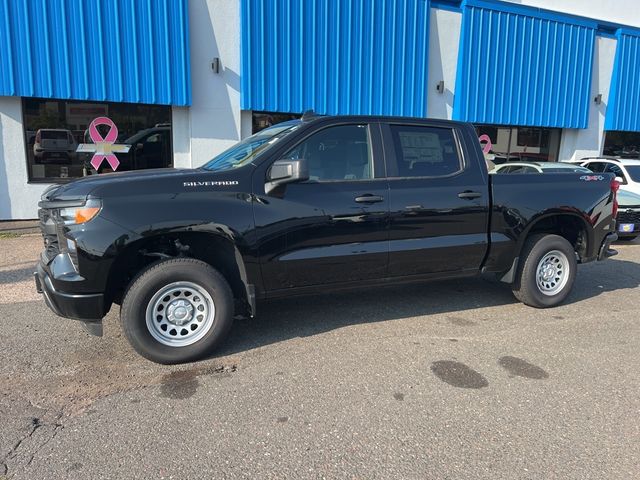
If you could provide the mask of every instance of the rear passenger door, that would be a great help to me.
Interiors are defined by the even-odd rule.
[[[447,272],[456,273],[468,270],[476,270],[480,267],[488,246],[488,223],[489,201],[486,171],[481,170],[478,158],[470,157],[476,152],[467,152],[460,141],[463,132],[453,126],[414,124],[382,124],[386,166],[390,192],[390,243],[389,276],[415,275]]]

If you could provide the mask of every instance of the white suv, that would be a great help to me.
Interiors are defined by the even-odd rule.
[[[587,168],[595,173],[612,173],[621,179],[621,189],[630,192],[640,195],[640,160],[634,159],[621,159],[609,157],[592,157],[588,158],[584,158],[578,161],[571,161]]]

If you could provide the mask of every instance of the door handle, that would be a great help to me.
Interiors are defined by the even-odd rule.
[[[464,199],[472,199],[477,198],[482,196],[482,193],[478,192],[470,191],[463,191],[465,192],[460,192],[458,195],[459,198]]]
[[[360,203],[376,203],[381,202],[385,199],[382,196],[369,194],[365,194],[355,198],[355,202]]]

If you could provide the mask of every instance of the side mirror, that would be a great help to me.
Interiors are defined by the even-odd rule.
[[[623,177],[617,176],[616,175],[615,179],[619,184],[623,185],[627,183]]]
[[[279,160],[273,163],[267,174],[267,182],[265,185],[265,192],[268,193],[275,189],[278,186],[294,182],[305,181],[309,179],[308,165],[305,159],[298,159],[296,160]]]

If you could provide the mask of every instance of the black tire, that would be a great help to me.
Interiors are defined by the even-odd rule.
[[[636,236],[626,236],[624,237],[619,237],[617,241],[630,242],[636,239],[638,237]]]
[[[124,333],[129,342],[138,353],[151,361],[163,364],[177,364],[196,360],[213,351],[225,338],[233,322],[234,310],[234,302],[232,293],[228,283],[220,273],[209,265],[199,260],[187,258],[180,258],[161,261],[150,266],[138,274],[131,283],[124,296],[120,313],[120,318]],[[177,282],[189,282],[185,285],[197,285],[201,290],[204,298],[208,293],[209,299],[203,300],[203,305],[208,305],[212,299],[211,313],[204,322],[195,325],[194,332],[201,326],[206,333],[192,344],[180,346],[165,344],[158,340],[158,335],[166,341],[171,342],[168,333],[160,333],[159,326],[152,335],[153,323],[153,314],[151,319],[152,327],[147,327],[147,311],[155,312],[153,305],[162,300],[153,300],[157,294]],[[183,335],[192,335],[189,331],[181,326],[177,326],[171,330],[187,332]],[[171,329],[173,325],[164,320],[164,321]],[[194,299],[201,300],[195,293]],[[164,312],[169,312],[171,305]],[[164,299],[173,297],[166,295]]]
[[[515,282],[512,286],[514,296],[524,304],[538,308],[547,308],[557,306],[567,297],[574,283],[577,269],[577,262],[573,246],[562,236],[548,234],[532,235],[526,242],[520,257],[518,272]],[[546,255],[554,252],[562,252],[567,262],[560,261],[553,267],[557,269],[549,281],[543,286],[539,286],[537,276],[539,265]],[[558,276],[559,281],[554,281],[559,271],[564,276]],[[559,269],[557,264],[561,264]]]

